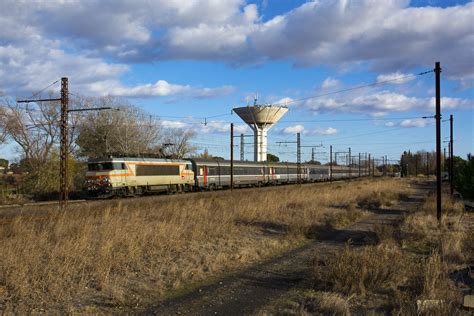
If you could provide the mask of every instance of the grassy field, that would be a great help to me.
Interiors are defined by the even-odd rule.
[[[469,315],[469,311],[461,309],[463,289],[469,291],[469,284],[462,283],[469,279],[469,269],[474,263],[474,214],[465,213],[462,202],[456,201],[446,194],[443,198],[443,217],[440,225],[436,218],[436,195],[429,195],[424,203],[413,213],[409,215],[396,227],[379,225],[374,228],[379,240],[378,244],[359,247],[346,245],[343,250],[324,258],[315,257],[314,261],[313,288],[294,291],[259,314],[297,315],[322,314],[326,315],[377,314],[409,315]]]
[[[91,312],[122,308],[126,310],[150,305],[169,296],[191,288],[196,284],[248,266],[306,242],[311,228],[316,225],[343,227],[366,215],[364,208],[389,204],[411,190],[408,182],[400,179],[366,180],[342,183],[273,187],[251,190],[220,191],[179,195],[105,201],[73,205],[63,212],[50,208],[36,208],[17,210],[23,213],[0,225],[0,311],[21,313],[34,311],[59,312]]]

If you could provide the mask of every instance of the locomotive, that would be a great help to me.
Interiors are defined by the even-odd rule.
[[[113,196],[129,196],[140,195],[153,192],[166,192],[170,193],[205,190],[223,189],[231,187],[231,162],[227,160],[197,159],[170,159],[135,157],[110,157],[99,159],[89,160],[84,188],[90,196],[102,197]],[[331,178],[331,169],[327,166],[305,163],[299,165],[295,163],[255,162],[233,161],[233,187],[245,187],[313,182],[326,181]],[[348,166],[332,166],[332,180],[345,179],[358,176],[358,172],[351,172]],[[366,176],[365,169],[360,176]]]

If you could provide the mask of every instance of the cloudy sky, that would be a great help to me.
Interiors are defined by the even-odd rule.
[[[257,94],[259,103],[287,104],[290,112],[269,132],[269,151],[287,160],[295,160],[295,145],[277,145],[278,141],[293,141],[297,132],[301,132],[303,145],[325,145],[315,150],[319,158],[326,160],[329,144],[340,151],[352,146],[352,152],[367,152],[396,159],[403,150],[434,149],[434,120],[420,117],[434,115],[434,73],[416,75],[433,69],[435,61],[441,61],[442,70],[442,109],[444,117],[455,114],[455,153],[463,156],[473,151],[474,65],[474,2],[458,0],[382,0],[334,1],[268,0],[256,1],[234,0],[187,0],[33,1],[1,0],[0,7],[0,93],[7,96],[25,98],[63,76],[68,76],[72,93],[88,96],[111,95],[124,97],[158,117],[165,128],[187,128],[199,131],[194,143],[201,150],[228,157],[229,122],[236,122],[236,132],[249,134],[250,130],[231,111],[232,107],[247,105]],[[2,148],[4,156],[13,156],[11,146]],[[310,159],[311,148],[305,147],[302,159]],[[252,159],[252,144],[247,144],[246,158]],[[449,123],[443,122],[443,138],[448,136]],[[372,83],[379,84],[359,89],[350,89]]]

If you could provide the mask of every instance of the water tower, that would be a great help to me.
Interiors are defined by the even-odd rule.
[[[255,99],[255,105],[250,106],[235,108],[233,110],[241,119],[251,127],[254,132],[254,161],[267,161],[267,132],[289,109],[285,106],[276,106],[267,104],[263,105],[257,105]]]

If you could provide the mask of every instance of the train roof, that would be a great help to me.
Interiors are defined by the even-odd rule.
[[[120,162],[128,161],[149,162],[178,162],[187,163],[191,162],[189,160],[177,159],[154,158],[140,157],[103,157],[101,158],[96,158],[90,159],[89,158],[88,163],[92,163],[97,162],[95,163],[104,162]]]

